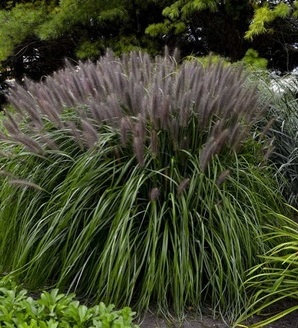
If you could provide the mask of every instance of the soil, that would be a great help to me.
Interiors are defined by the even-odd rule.
[[[145,317],[139,324],[141,328],[212,328],[226,328],[229,326],[222,321],[213,319],[207,316],[200,316],[197,318],[185,318],[184,322],[179,322],[172,320],[168,320],[157,316],[152,313],[145,316]]]
[[[232,326],[222,320],[212,318],[208,316],[198,316],[197,318],[191,317],[186,317],[183,322],[178,322],[174,320],[169,320],[158,316],[153,313],[149,313],[138,323],[140,326],[140,328],[229,328]],[[269,324],[265,326],[258,326],[258,328],[298,328],[298,310],[297,310],[280,319],[273,323]],[[256,316],[246,324],[249,328],[249,324],[256,323],[260,321],[265,319],[265,317]],[[280,305],[280,311],[284,310],[284,305]]]
[[[141,323],[139,323],[141,328],[225,328],[232,327],[227,324],[219,320],[216,320],[209,317],[205,316],[195,319],[187,319],[187,317],[183,323],[172,322],[164,320],[166,319],[159,318],[151,314],[152,315],[147,315]],[[271,324],[264,326],[260,326],[258,327],[277,328],[298,328],[298,311],[297,311]]]

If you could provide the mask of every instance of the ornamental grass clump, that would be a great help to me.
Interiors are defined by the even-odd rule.
[[[200,310],[204,307],[211,307],[214,312],[234,317],[246,301],[242,286],[246,270],[259,262],[257,255],[264,253],[270,243],[262,240],[263,226],[268,220],[267,213],[269,206],[278,211],[283,207],[283,199],[276,192],[276,185],[271,168],[264,164],[267,141],[257,141],[250,132],[261,114],[263,105],[259,100],[255,88],[246,88],[244,70],[218,65],[203,67],[196,61],[178,64],[174,58],[167,55],[153,59],[141,52],[133,52],[119,58],[108,52],[95,64],[90,62],[80,63],[76,68],[69,65],[40,84],[27,81],[25,87],[17,86],[10,95],[10,102],[15,111],[7,115],[1,145],[4,155],[1,160],[2,186],[0,192],[0,263],[4,271],[12,271],[29,286],[36,287],[48,284],[118,306],[132,304],[140,311],[145,310],[154,302],[161,311],[172,309],[180,316],[186,308]],[[277,217],[269,220],[273,224],[279,225],[281,220]]]

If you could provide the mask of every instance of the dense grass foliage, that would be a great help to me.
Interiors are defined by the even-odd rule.
[[[234,326],[247,327],[239,324],[255,314],[268,314],[263,321],[248,326],[251,328],[261,327],[269,324],[298,309],[298,304],[293,305],[285,309],[273,312],[271,310],[273,305],[277,304],[283,300],[293,300],[297,301],[298,297],[298,293],[297,289],[298,285],[297,277],[298,271],[298,261],[297,257],[298,249],[298,224],[297,222],[283,216],[282,219],[286,224],[282,227],[278,228],[271,225],[268,232],[264,237],[265,240],[280,240],[282,241],[268,251],[262,258],[262,263],[251,269],[246,284],[248,288],[255,290],[251,300],[251,304],[238,319]]]
[[[262,106],[255,88],[245,88],[246,75],[242,70],[217,64],[204,68],[196,61],[183,63],[180,67],[169,55],[152,60],[145,54],[135,53],[119,58],[108,52],[97,64],[81,63],[77,68],[69,67],[40,84],[27,83],[26,88],[19,86],[13,91],[10,100],[17,113],[7,115],[1,146],[5,155],[1,160],[2,176],[0,195],[0,263],[4,271],[13,271],[32,288],[50,284],[117,305],[134,304],[141,310],[146,310],[151,302],[156,302],[161,312],[172,308],[179,315],[188,307],[199,311],[205,306],[233,318],[247,301],[242,285],[246,270],[259,262],[258,254],[263,254],[274,242],[262,240],[265,223],[280,226],[282,219],[266,215],[272,209],[278,212],[283,209],[283,198],[276,192],[277,186],[270,167],[266,166],[266,140],[252,136],[251,129],[262,113]]]

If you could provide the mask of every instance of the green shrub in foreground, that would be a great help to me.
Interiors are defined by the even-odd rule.
[[[5,286],[5,283],[1,283],[0,292],[0,327],[35,328],[54,328],[58,327],[65,328],[70,328],[74,327],[79,328],[138,328],[138,326],[133,324],[132,321],[134,314],[130,308],[126,307],[118,311],[114,310],[114,305],[105,306],[102,302],[98,305],[90,307],[80,304],[80,302],[74,299],[74,294],[67,295],[58,293],[58,289],[54,289],[50,292],[42,292],[39,298],[35,299],[28,295],[26,290],[22,290],[15,286]]]
[[[7,131],[2,137],[1,147],[6,157],[1,158],[2,182],[0,193],[0,260],[4,271],[14,271],[28,286],[39,287],[47,283],[120,306],[134,303],[140,311],[146,310],[153,301],[162,312],[172,309],[179,315],[188,307],[200,311],[204,306],[233,318],[245,304],[246,296],[242,286],[248,269],[259,262],[257,255],[263,254],[272,243],[262,239],[266,222],[278,226],[283,223],[278,216],[269,218],[267,214],[271,208],[277,211],[284,210],[283,200],[276,191],[277,187],[271,168],[265,165],[263,145],[252,137],[252,128],[263,110],[255,89],[245,87],[245,73],[241,70],[217,65],[204,68],[197,62],[187,62],[179,66],[169,56],[152,59],[142,53],[133,53],[120,59],[109,53],[95,65],[90,63],[82,64],[76,69],[69,67],[40,84],[27,83],[26,89],[20,86],[13,91],[10,100],[18,113],[9,116],[5,124]]]

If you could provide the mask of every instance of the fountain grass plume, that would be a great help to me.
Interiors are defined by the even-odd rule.
[[[65,69],[54,74],[42,83],[34,83],[27,80],[25,89],[19,85],[12,91],[9,100],[21,117],[27,120],[27,135],[35,139],[35,135],[46,133],[49,120],[55,128],[67,130],[84,149],[91,148],[96,143],[98,127],[105,123],[120,131],[122,141],[127,140],[129,133],[134,145],[135,153],[140,163],[144,161],[142,148],[153,147],[152,152],[156,155],[161,152],[159,139],[163,131],[167,131],[171,145],[175,150],[184,149],[202,153],[201,161],[204,169],[213,155],[219,153],[226,147],[236,149],[246,137],[249,130],[255,123],[263,109],[260,103],[255,89],[245,87],[246,74],[241,68],[225,67],[220,63],[203,67],[196,61],[184,62],[180,67],[171,56],[150,58],[148,54],[133,52],[120,58],[115,56],[109,51],[96,63],[81,61],[77,67],[73,67],[68,63]],[[9,116],[5,124],[12,139],[18,137],[19,132],[13,118]],[[70,108],[76,112],[76,122],[71,124],[60,118]],[[43,148],[45,144],[41,144],[36,150]]]

